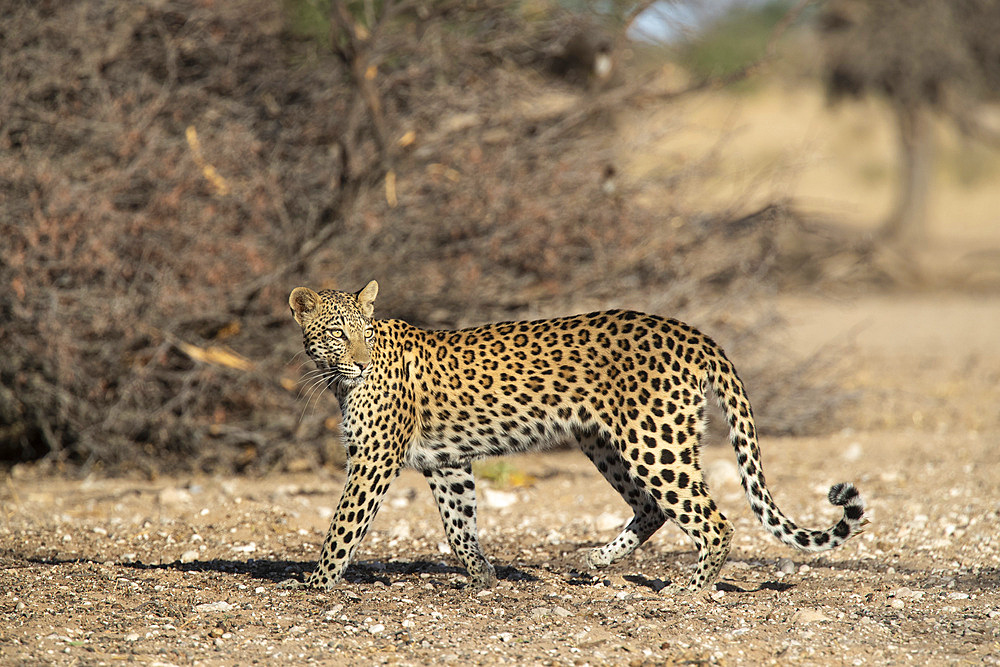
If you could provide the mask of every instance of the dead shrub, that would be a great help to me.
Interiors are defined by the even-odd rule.
[[[716,307],[699,311],[699,323],[727,326],[743,297],[765,289],[773,255],[770,239],[783,217],[770,210],[749,224],[717,214],[635,206],[627,182],[614,186],[613,110],[640,90],[640,85],[596,89],[586,81],[559,79],[547,65],[568,33],[566,14],[529,22],[505,3],[438,3],[395,11],[389,2],[372,24],[334,12],[331,39],[295,29],[280,4],[259,0],[217,4],[184,0],[24,2],[0,10],[0,44],[5,80],[0,89],[0,258],[0,459],[8,462],[39,459],[110,471],[180,469],[265,471],[335,459],[337,449],[321,446],[334,436],[333,403],[299,384],[300,340],[287,314],[286,295],[296,284],[357,289],[372,277],[383,283],[379,312],[419,324],[452,325],[614,304],[692,313],[689,304],[711,297]]]

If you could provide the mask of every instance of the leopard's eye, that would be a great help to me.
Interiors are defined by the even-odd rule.
[[[374,333],[375,333],[373,328],[369,327],[370,328],[366,328],[364,336],[369,339],[373,337],[374,337]]]
[[[326,335],[327,340],[335,340],[344,337],[344,332],[340,330],[329,330]]]

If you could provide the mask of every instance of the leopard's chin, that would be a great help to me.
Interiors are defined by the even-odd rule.
[[[350,391],[365,383],[365,376],[360,374],[355,376],[338,376],[331,381],[331,388],[346,392]]]

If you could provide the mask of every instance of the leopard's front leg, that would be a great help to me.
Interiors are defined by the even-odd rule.
[[[324,542],[316,570],[307,577],[306,584],[313,587],[329,589],[342,579],[357,547],[366,534],[390,484],[400,472],[401,464],[396,457],[387,456],[379,459],[352,459],[348,466],[348,475],[339,504]]]

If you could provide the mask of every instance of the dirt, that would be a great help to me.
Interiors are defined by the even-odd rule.
[[[578,451],[536,454],[480,467],[481,538],[501,578],[495,590],[480,592],[465,588],[466,577],[449,553],[432,499],[421,475],[408,470],[393,486],[345,582],[330,592],[287,590],[279,582],[311,570],[344,478],[335,470],[260,478],[71,479],[27,466],[16,467],[0,489],[0,616],[0,664],[109,664],[123,661],[153,664],[498,664],[929,664],[1000,663],[1000,468],[995,464],[1000,435],[999,356],[987,331],[999,331],[1000,299],[940,296],[872,297],[841,304],[790,298],[783,303],[791,322],[787,347],[795,355],[844,332],[859,363],[858,388],[867,396],[894,395],[894,401],[870,400],[866,414],[886,417],[824,437],[764,439],[763,448],[769,484],[783,509],[806,526],[826,526],[837,514],[825,501],[826,488],[839,481],[856,481],[868,504],[872,523],[865,534],[838,550],[819,555],[802,554],[776,543],[756,524],[741,494],[730,448],[707,445],[703,460],[714,495],[737,529],[733,552],[718,584],[706,598],[670,595],[664,585],[686,579],[695,559],[691,543],[676,527],[664,527],[632,557],[603,571],[585,570],[583,551],[612,538],[628,516],[627,507]]]

